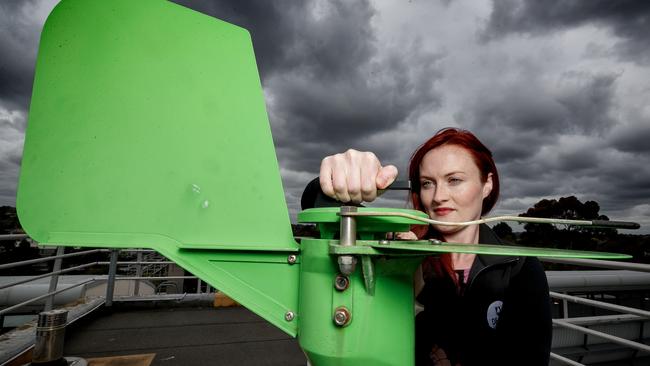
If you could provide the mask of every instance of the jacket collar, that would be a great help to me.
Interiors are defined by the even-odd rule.
[[[511,261],[517,258],[516,256],[492,255],[483,255],[479,254],[472,267],[479,265],[480,268]],[[505,245],[504,244],[489,227],[485,224],[479,224],[479,243],[482,244]]]

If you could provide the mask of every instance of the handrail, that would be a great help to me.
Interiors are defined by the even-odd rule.
[[[614,261],[604,260],[586,259],[552,258],[539,258],[541,261],[554,263],[571,264],[592,267],[614,269],[618,269],[635,271],[642,272],[650,272],[650,264],[636,263]]]
[[[92,278],[62,289],[47,293],[25,301],[15,305],[8,307],[4,309],[0,310],[0,315],[3,315],[21,307],[37,301],[57,294],[82,285],[92,282],[96,281],[96,279]]]
[[[619,344],[642,351],[646,352],[650,352],[650,345],[647,345],[640,343],[628,340],[624,338],[618,337],[591,329],[573,324],[567,322],[562,320],[557,319],[553,319],[553,324],[570,329],[576,330],[581,332],[602,338],[618,344]]]
[[[59,271],[51,272],[21,280],[14,282],[2,285],[0,285],[0,290],[21,284],[48,277],[77,270],[89,267],[97,264],[100,262],[91,262],[77,266],[67,268]]]
[[[0,265],[0,270],[18,267],[26,265],[38,263],[45,262],[53,260],[60,258],[66,258],[83,255],[101,252],[109,252],[105,249],[93,249],[91,250],[83,251],[60,255],[55,255],[43,258],[39,258],[28,260],[22,261],[3,264]]]
[[[0,241],[9,240],[16,240],[29,238],[29,235],[25,234],[4,234],[0,235]]]
[[[605,309],[620,312],[641,316],[646,318],[650,318],[650,311],[643,310],[609,303],[600,301],[592,300],[574,296],[559,293],[551,291],[549,293],[551,297],[561,299],[580,304],[588,305]]]
[[[574,361],[568,358],[562,356],[552,352],[550,354],[550,358],[568,365],[575,366],[585,366],[584,364]]]

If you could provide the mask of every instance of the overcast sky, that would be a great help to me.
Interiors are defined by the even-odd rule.
[[[252,34],[289,208],[294,218],[303,188],[317,173],[321,157],[350,148],[374,151],[384,162],[396,164],[403,174],[409,157],[416,147],[443,126],[457,126],[471,130],[494,152],[502,183],[501,198],[494,214],[519,214],[541,199],[575,195],[582,201],[595,200],[611,219],[640,221],[643,234],[650,230],[650,1],[577,0],[573,1],[496,0],[274,1],[227,1],[183,0],[177,3],[247,28]],[[0,2],[0,205],[14,205],[39,35],[45,19],[58,0],[4,0]],[[392,194],[379,201],[382,206],[404,207],[405,197]]]

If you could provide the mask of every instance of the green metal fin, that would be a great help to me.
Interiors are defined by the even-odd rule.
[[[249,32],[244,29],[163,0],[118,0],[106,1],[64,0],[55,7],[42,32],[18,190],[17,204],[20,220],[27,232],[38,242],[57,242],[84,245],[76,239],[87,234],[106,246],[122,246],[113,240],[114,234],[130,236],[129,245],[154,247],[153,236],[165,236],[186,248],[267,249],[291,250],[297,248],[293,237]],[[264,213],[263,220],[251,220],[252,212]]]
[[[18,215],[27,234],[42,244],[120,248],[151,247],[295,337],[299,319],[284,320],[285,312],[297,310],[299,264],[287,264],[287,254],[299,252],[292,232],[250,36],[246,30],[164,0],[114,0],[108,1],[62,0],[46,21],[41,37],[17,197]],[[254,212],[265,216],[255,220]]]
[[[425,252],[433,254],[444,253],[465,253],[495,255],[518,256],[552,257],[557,258],[581,258],[604,259],[628,259],[632,258],[630,255],[624,254],[605,252],[584,251],[547,248],[501,245],[483,244],[471,245],[460,243],[443,243],[433,244],[428,241],[404,242],[391,241],[388,245],[375,242],[368,242],[367,245],[376,250],[380,254],[412,253],[412,254]]]

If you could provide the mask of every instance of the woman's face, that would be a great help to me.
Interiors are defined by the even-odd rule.
[[[458,222],[479,219],[481,214],[483,199],[489,195],[492,189],[492,176],[490,172],[485,182],[482,180],[480,171],[469,152],[460,146],[454,145],[443,145],[426,153],[420,165],[420,197],[426,213],[433,219],[443,221]],[[436,229],[444,235],[460,231],[463,227],[435,225]]]

